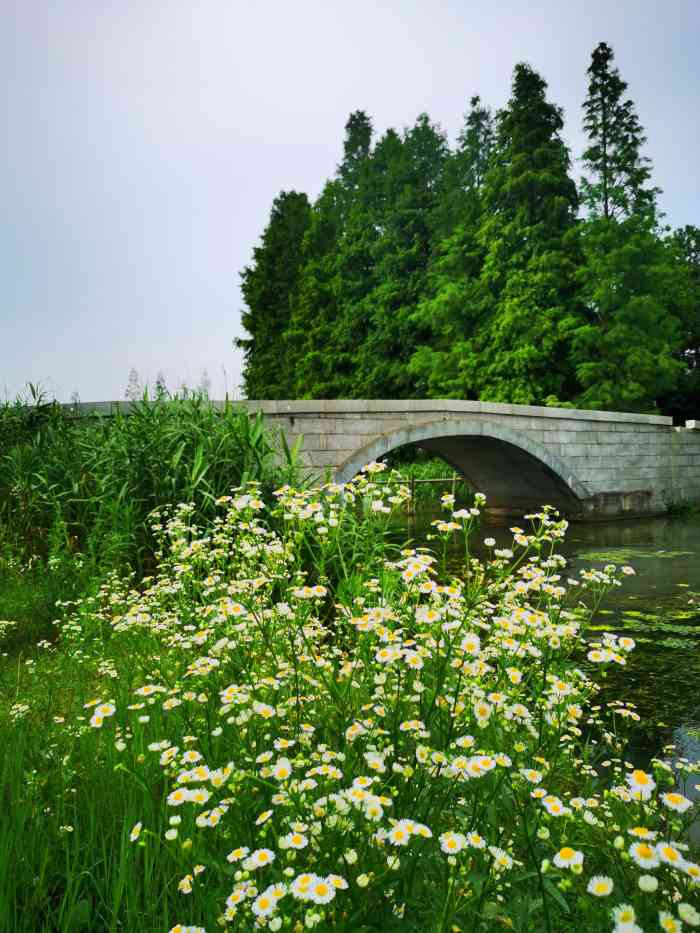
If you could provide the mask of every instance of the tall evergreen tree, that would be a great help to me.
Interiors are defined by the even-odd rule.
[[[477,238],[485,254],[479,280],[478,318],[460,343],[460,378],[464,396],[521,403],[555,403],[570,397],[574,390],[574,378],[567,361],[568,338],[580,319],[573,277],[578,259],[575,230],[578,201],[576,187],[570,175],[570,155],[560,135],[563,125],[562,110],[546,99],[546,81],[527,64],[518,64],[514,71],[511,98],[506,108],[498,113],[495,152],[484,182],[482,220]]]
[[[670,240],[670,246],[688,273],[688,300],[686,304],[687,313],[681,317],[684,334],[682,350],[682,357],[689,370],[693,371],[698,381],[698,390],[700,390],[700,228],[692,225],[687,225],[674,232]]]
[[[292,374],[283,336],[289,325],[292,298],[296,290],[302,256],[302,244],[311,219],[310,206],[306,194],[291,191],[282,193],[274,200],[269,222],[262,236],[262,244],[254,249],[253,263],[241,272],[243,294],[247,307],[240,319],[250,337],[236,340],[237,345],[245,351],[243,386],[246,398],[288,398],[292,390]]]
[[[660,396],[673,391],[684,368],[677,356],[681,338],[680,322],[675,312],[685,303],[683,273],[671,260],[668,250],[645,218],[634,216],[620,222],[613,219],[598,218],[585,224],[581,234],[584,261],[579,272],[581,295],[589,318],[573,335],[573,359],[582,389],[576,400],[581,407],[597,409],[653,411]]]
[[[401,141],[391,130],[378,145],[374,155],[377,185],[374,228],[378,236],[372,250],[376,284],[363,301],[366,334],[359,353],[356,394],[371,398],[403,398],[415,395],[415,385],[407,363],[423,338],[411,316],[425,293],[427,271],[433,246],[432,229],[434,212],[438,204],[442,175],[449,149],[444,135],[423,113],[412,128],[404,132]]]
[[[365,111],[359,110],[351,113],[345,126],[345,136],[343,148],[343,160],[339,166],[337,174],[345,190],[351,195],[357,188],[362,170],[370,154],[373,133],[373,129],[371,120]]]
[[[632,100],[623,98],[628,87],[613,64],[614,52],[606,43],[601,42],[594,51],[588,72],[589,80],[588,94],[584,103],[584,126],[590,141],[582,156],[584,174],[581,180],[582,199],[591,216],[609,219],[619,219],[654,211],[658,189],[650,186],[651,168],[649,160],[640,154],[646,140]]]
[[[613,51],[603,42],[593,51],[589,74],[589,89],[584,105],[584,126],[590,140],[583,154],[584,176],[580,187],[589,214],[580,231],[583,259],[578,276],[586,318],[574,334],[572,359],[582,390],[575,401],[587,408],[654,410],[659,398],[672,392],[683,370],[677,355],[681,334],[679,317],[686,303],[685,274],[661,239],[657,227],[656,196],[659,190],[651,185],[651,162],[640,154],[646,140],[632,100],[623,98],[628,87],[613,64]]]
[[[338,240],[342,233],[343,191],[338,179],[327,182],[312,209],[309,226],[303,242],[301,269],[295,292],[291,298],[292,309],[287,330],[283,341],[291,372],[291,398],[325,398],[342,397],[332,346],[332,334],[338,316],[336,254]]]
[[[464,127],[458,137],[458,146],[456,154],[456,161],[460,169],[462,187],[469,191],[478,191],[482,186],[489,168],[494,142],[494,130],[491,110],[482,104],[479,95],[471,97],[470,108],[466,118]]]
[[[125,399],[128,401],[137,401],[143,397],[144,388],[140,376],[137,370],[132,367],[129,373],[127,386],[125,390]]]
[[[374,250],[379,234],[381,219],[381,161],[372,150],[372,122],[363,111],[355,111],[347,122],[344,146],[344,158],[337,172],[343,203],[342,235],[338,238],[334,252],[336,316],[329,331],[328,347],[333,356],[334,382],[338,397],[357,397],[360,390],[357,376],[361,345],[367,330],[366,297],[376,285]]]
[[[479,96],[473,96],[470,101],[470,108],[465,117],[464,125],[458,136],[456,150],[448,153],[443,169],[437,204],[433,213],[432,226],[436,242],[453,234],[457,226],[474,220],[480,209],[480,195],[485,175],[489,165],[494,142],[494,129],[492,111],[482,103]]]
[[[472,332],[479,318],[484,299],[479,279],[485,253],[478,240],[483,208],[483,184],[493,151],[494,133],[491,111],[482,104],[479,96],[473,96],[462,132],[458,138],[458,148],[447,159],[434,228],[437,241],[429,267],[426,294],[411,318],[425,339],[416,349],[410,361],[410,370],[417,395],[432,397],[463,397],[464,389],[460,368],[465,340]]]
[[[156,377],[155,390],[156,399],[166,399],[169,395],[165,376],[162,370],[159,370]]]

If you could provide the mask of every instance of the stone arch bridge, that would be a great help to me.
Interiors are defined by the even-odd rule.
[[[254,401],[243,402],[251,413],[262,411],[270,425],[281,427],[290,443],[303,434],[303,456],[308,466],[328,472],[338,481],[348,481],[366,463],[410,442],[435,453],[468,479],[472,486],[486,494],[489,508],[519,513],[549,502],[569,515],[600,517],[662,513],[673,503],[700,499],[700,422],[688,422],[684,428],[673,427],[671,418],[651,415],[452,400],[396,400]]]
[[[302,458],[306,465],[341,482],[350,479],[366,463],[410,442],[435,453],[468,479],[474,488],[486,493],[488,508],[519,514],[548,502],[568,515],[595,518],[664,513],[672,503],[700,500],[700,422],[690,421],[683,427],[673,427],[671,418],[633,413],[567,409],[455,400],[316,400],[266,401],[248,400],[240,403],[252,414],[261,411],[272,428],[281,428],[290,444],[303,435]],[[129,403],[102,402],[78,404],[80,414],[129,409]],[[225,403],[212,401],[219,408]]]

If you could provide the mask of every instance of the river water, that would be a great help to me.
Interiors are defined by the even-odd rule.
[[[622,586],[615,588],[604,598],[593,626],[631,636],[638,643],[623,669],[611,664],[599,702],[619,698],[636,703],[641,720],[628,755],[641,761],[657,753],[664,744],[673,740],[687,757],[700,758],[700,517],[686,518],[663,518],[571,524],[561,551],[567,557],[569,576],[582,568],[602,567],[610,563],[633,566],[637,575],[624,577]],[[492,524],[486,520],[473,540],[475,556],[481,556],[478,544],[491,535],[501,546],[510,547],[513,539],[508,526],[527,527],[524,521]],[[410,531],[418,544],[424,544],[436,514],[421,513]]]

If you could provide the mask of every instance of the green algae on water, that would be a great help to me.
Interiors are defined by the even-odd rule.
[[[620,564],[625,563],[630,563],[637,559],[643,558],[664,559],[670,559],[687,556],[691,556],[696,552],[681,550],[647,550],[640,548],[617,548],[605,550],[583,552],[576,555],[577,559],[588,561]]]

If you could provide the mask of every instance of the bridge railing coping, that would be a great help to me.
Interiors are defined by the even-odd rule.
[[[383,414],[409,415],[413,413],[465,414],[526,415],[536,417],[582,421],[633,423],[668,426],[672,425],[672,417],[631,412],[620,412],[550,407],[450,399],[384,400],[368,400],[341,399],[337,400],[230,400],[228,404],[244,407],[253,412],[260,411],[264,414],[298,416],[302,415]],[[133,402],[114,401],[79,402],[61,406],[79,415],[94,413],[109,415],[117,411],[128,414]],[[214,408],[223,408],[228,402],[221,400],[208,400]],[[687,420],[686,428],[699,430],[700,422]]]

